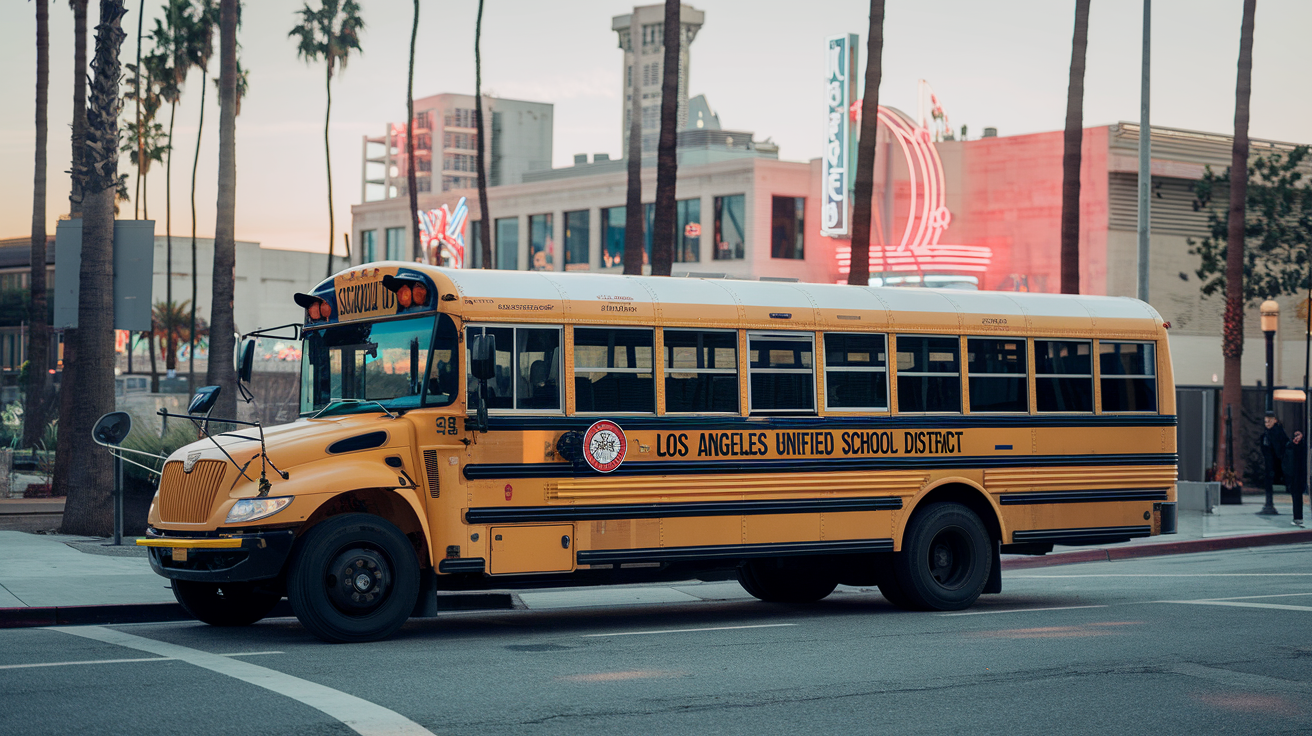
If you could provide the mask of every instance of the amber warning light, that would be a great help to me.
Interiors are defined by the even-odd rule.
[[[296,293],[294,296],[295,303],[307,310],[308,321],[312,322],[325,321],[331,318],[332,314],[332,306],[322,299],[308,294]]]
[[[421,306],[426,305],[429,299],[429,294],[427,286],[421,280],[395,277],[389,275],[383,278],[383,286],[396,294],[399,306],[404,309],[414,306]]]

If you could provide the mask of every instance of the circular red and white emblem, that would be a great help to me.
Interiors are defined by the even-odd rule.
[[[583,441],[585,459],[588,465],[599,472],[608,473],[619,467],[626,455],[627,441],[621,428],[614,421],[602,420],[591,425],[585,433]]]

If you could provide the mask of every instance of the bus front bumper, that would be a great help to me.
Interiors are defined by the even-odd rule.
[[[213,583],[253,581],[274,578],[280,575],[292,547],[294,532],[290,530],[279,530],[219,537],[172,536],[150,528],[148,536],[137,540],[137,545],[147,547],[151,567],[156,573],[171,579]]]

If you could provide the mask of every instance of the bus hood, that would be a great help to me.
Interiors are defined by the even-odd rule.
[[[413,444],[413,429],[409,422],[382,414],[369,413],[338,416],[316,419],[300,419],[293,422],[263,429],[267,458],[280,470],[284,471],[337,454],[381,447],[399,447]],[[168,457],[168,462],[194,463],[200,460],[228,461],[225,451],[241,466],[252,460],[251,469],[259,473],[260,434],[257,428],[249,427],[213,437],[214,441],[205,438],[181,447]]]

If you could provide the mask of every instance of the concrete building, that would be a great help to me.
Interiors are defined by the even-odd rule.
[[[665,5],[649,5],[635,7],[632,13],[613,16],[612,29],[617,33],[619,48],[623,50],[622,71],[623,86],[621,120],[624,150],[628,151],[628,139],[635,95],[639,96],[643,154],[656,151],[659,137],[664,57],[664,35]],[[677,95],[676,129],[681,131],[689,128],[689,77],[690,46],[704,21],[704,12],[683,3],[680,7],[680,44]]]
[[[439,94],[415,100],[415,117],[413,121],[417,192],[423,194],[476,187],[476,158],[478,150],[474,96],[458,94]],[[488,138],[484,149],[490,186],[519,183],[527,172],[550,169],[552,159],[553,107],[550,103],[529,102],[484,96],[482,101],[485,132]],[[361,202],[408,197],[406,127],[405,123],[389,123],[383,136],[363,138]],[[374,244],[385,254],[388,243]],[[370,244],[360,243],[368,251]]]

